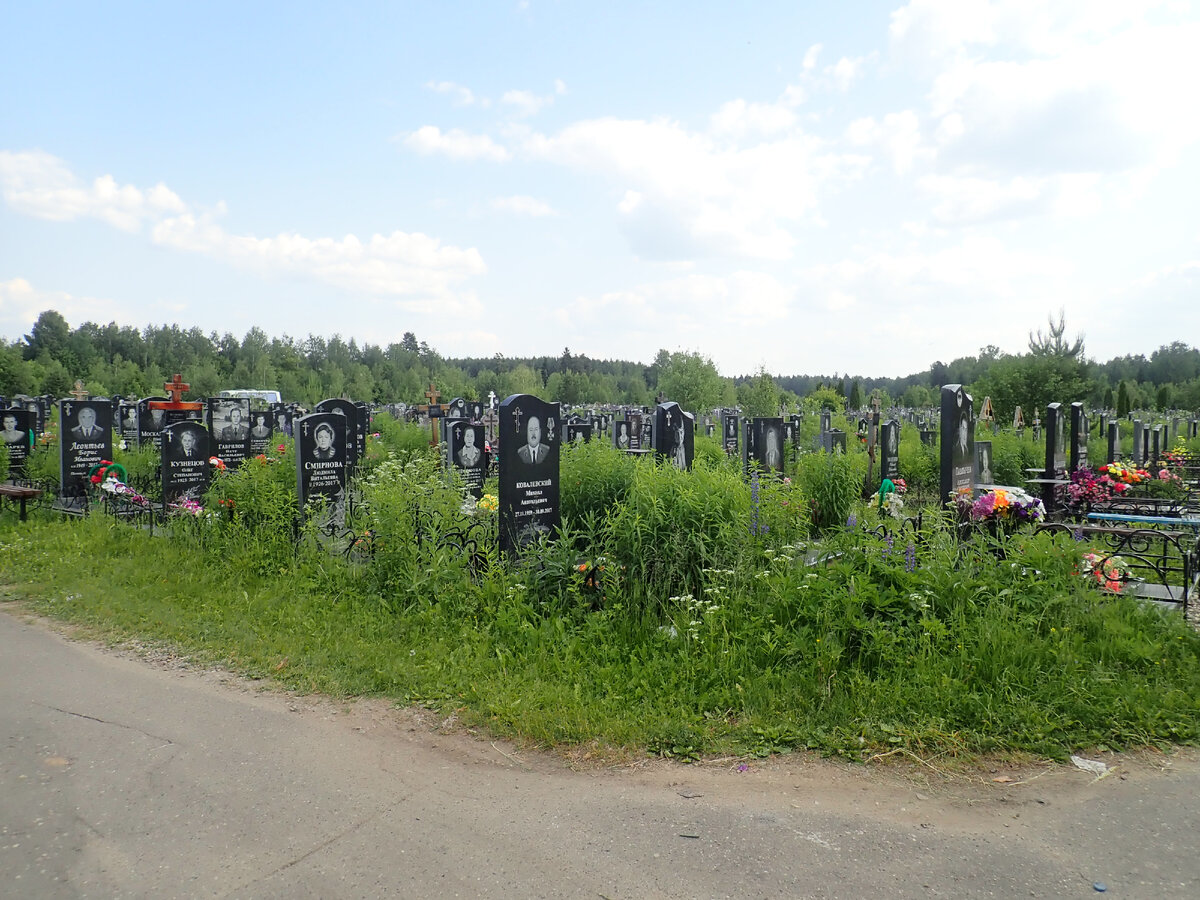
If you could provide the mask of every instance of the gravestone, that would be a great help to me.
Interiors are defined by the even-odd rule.
[[[1144,439],[1144,427],[1141,420],[1134,420],[1133,425],[1133,461],[1135,466],[1139,466],[1143,464],[1145,460]]]
[[[578,421],[570,421],[567,426],[567,442],[572,444],[590,442],[593,434],[593,426],[590,422]]]
[[[1153,467],[1157,467],[1160,462],[1161,454],[1165,449],[1163,440],[1164,434],[1163,425],[1157,424],[1152,428],[1151,435],[1151,446],[1149,458]]]
[[[291,436],[292,432],[292,415],[287,405],[281,403],[279,404],[273,404],[271,410],[273,421],[273,431],[276,433]]]
[[[1069,472],[1074,472],[1088,466],[1088,452],[1089,424],[1083,403],[1075,402],[1070,405],[1070,411]]]
[[[820,449],[825,452],[830,453],[839,451],[843,453],[847,453],[847,433],[837,428],[822,433],[818,437]]]
[[[941,387],[940,444],[940,495],[943,503],[953,500],[971,498],[975,481],[974,428],[973,401],[960,384],[952,384]]]
[[[935,430],[925,429],[920,429],[919,434],[920,440],[923,445],[932,447],[937,445],[937,433]]]
[[[123,401],[119,404],[118,415],[118,429],[121,439],[127,442],[128,446],[133,447],[137,446],[138,438],[138,403],[134,401]]]
[[[499,503],[500,549],[510,554],[538,541],[541,536],[551,537],[560,525],[559,468],[561,430],[559,404],[546,402],[527,394],[513,394],[500,403]]]
[[[1044,465],[1042,475],[1042,499],[1048,513],[1058,507],[1055,481],[1061,481],[1066,477],[1067,457],[1065,419],[1061,403],[1055,402],[1047,405],[1046,412]]]
[[[992,441],[975,441],[974,446],[975,459],[974,463],[975,479],[975,484],[979,486],[989,486],[995,484],[992,462],[993,458],[992,451]]]
[[[201,423],[193,421],[182,421],[167,426],[162,432],[161,476],[163,504],[167,506],[185,499],[199,501],[208,487],[210,479],[210,433]]]
[[[250,412],[250,446],[249,451],[252,456],[265,454],[271,442],[273,431],[273,423],[271,415],[268,411],[258,410]]]
[[[106,401],[67,398],[59,402],[61,496],[70,499],[84,498],[89,484],[90,471],[103,461],[112,459],[112,405]]]
[[[738,417],[736,413],[724,412],[721,416],[721,424],[723,435],[723,447],[726,453],[732,455],[739,452]]]
[[[346,426],[344,434],[344,451],[347,468],[352,470],[357,463],[359,443],[358,435],[359,427],[359,410],[355,403],[347,399],[325,399],[315,406],[315,412],[335,414],[346,418]]]
[[[828,410],[821,410],[820,417],[819,429],[822,434],[831,430],[832,426],[832,413]]]
[[[167,397],[159,397],[141,398],[137,403],[137,419],[138,423],[137,444],[139,448],[149,445],[153,445],[155,449],[161,450],[161,437],[163,428],[167,425],[165,413],[162,409],[156,409],[149,406],[153,402],[161,402],[166,401]]]
[[[1106,462],[1111,463],[1116,462],[1119,456],[1120,442],[1120,438],[1119,423],[1114,421],[1108,423],[1107,436],[1107,455]]]
[[[26,461],[32,451],[32,433],[34,416],[25,408],[11,407],[0,411],[0,438],[7,450],[9,462],[9,477],[14,478],[24,475]]]
[[[881,427],[881,463],[880,470],[881,478],[894,480],[899,477],[899,458],[898,449],[900,433],[900,422],[894,419],[884,423]]]
[[[763,472],[783,473],[784,468],[783,419],[779,417],[756,417],[746,421],[746,438],[743,453],[743,462],[747,472],[755,465]]]
[[[209,398],[206,422],[211,435],[210,450],[230,469],[236,469],[250,456],[249,399],[243,398]]]
[[[454,421],[448,432],[447,447],[447,458],[449,465],[458,470],[469,493],[477,500],[482,497],[488,462],[485,446],[485,427],[481,424],[476,425],[464,420]]]
[[[669,460],[677,469],[690,470],[694,457],[694,416],[684,411],[675,401],[658,404],[655,413],[655,426],[653,433],[657,438],[654,448],[657,458]]]
[[[330,412],[317,412],[302,417],[294,422],[296,445],[297,487],[299,503],[302,510],[312,501],[322,498],[333,505],[333,514],[339,520],[344,513],[344,502],[347,474],[346,447],[350,423],[346,416]]]

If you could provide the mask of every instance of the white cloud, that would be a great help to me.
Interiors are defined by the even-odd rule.
[[[117,320],[128,322],[133,319],[124,307],[111,301],[92,297],[82,297],[59,291],[49,291],[37,289],[26,279],[18,277],[7,281],[0,281],[0,334],[18,335],[27,332],[35,322],[40,313],[48,309],[54,309],[63,315],[68,321],[76,323],[92,321],[104,324]]]
[[[0,151],[0,191],[6,203],[16,211],[39,218],[57,221],[69,221],[80,218],[97,218],[125,231],[137,231],[143,222],[154,220],[165,214],[186,212],[186,206],[178,196],[161,183],[147,189],[118,184],[111,175],[100,176],[89,185],[83,185],[60,159],[42,151],[14,152]]]
[[[491,207],[496,210],[521,215],[536,217],[556,216],[557,212],[547,203],[532,197],[521,195],[494,198],[491,202]]]
[[[851,145],[859,147],[874,147],[880,149],[891,159],[894,171],[901,176],[910,171],[918,158],[931,163],[936,153],[922,141],[919,117],[913,110],[905,110],[900,112],[886,114],[881,122],[870,116],[856,120],[847,128],[846,137]]]
[[[92,189],[79,188],[76,178],[63,161],[44,153],[0,154],[0,174],[5,202],[21,213],[62,221],[95,216],[123,230],[134,230],[144,222],[151,224],[150,236],[154,243],[267,272],[303,276],[351,291],[402,298],[404,303],[420,306],[435,301],[454,312],[478,308],[473,296],[455,290],[458,282],[487,270],[477,249],[443,246],[439,240],[419,233],[375,234],[365,241],[352,234],[339,239],[310,237],[286,233],[267,238],[230,234],[209,215],[195,215],[174,193],[161,184],[149,190],[117,185],[110,175],[97,178]],[[9,293],[15,297],[26,288],[9,284]]]
[[[511,157],[509,151],[486,135],[472,135],[455,128],[443,133],[437,126],[424,126],[402,138],[403,144],[425,155],[441,154],[457,160],[487,160],[499,162],[508,161]]]
[[[514,115],[523,118],[533,116],[543,108],[552,105],[557,97],[565,95],[567,91],[565,83],[560,78],[554,81],[554,93],[547,95],[539,95],[527,90],[508,90],[501,96],[501,103],[512,109]]]
[[[471,89],[453,82],[447,81],[436,82],[432,81],[426,83],[426,88],[437,93],[452,95],[454,105],[461,106],[471,106],[479,102]]]
[[[743,98],[724,103],[710,119],[710,132],[717,136],[740,140],[749,135],[771,136],[791,129],[796,123],[796,114],[786,106],[762,103],[747,103]]]

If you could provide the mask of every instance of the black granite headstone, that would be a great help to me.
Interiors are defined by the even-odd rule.
[[[503,552],[514,552],[538,540],[540,536],[551,537],[560,525],[559,462],[562,434],[559,404],[546,402],[527,394],[513,394],[500,403],[499,503],[500,547]]]
[[[346,439],[350,424],[346,416],[330,412],[319,412],[302,417],[294,423],[296,442],[297,487],[300,506],[304,508],[312,500],[323,498],[339,507],[344,497],[347,477]]]
[[[79,498],[86,494],[91,470],[106,460],[111,460],[113,451],[112,430],[112,407],[108,401],[92,400],[78,400],[67,398],[59,402],[61,495],[66,498]]]
[[[255,410],[250,413],[250,454],[254,456],[265,454],[271,442],[273,432],[271,412],[263,410]]]
[[[783,473],[784,467],[783,418],[779,417],[757,417],[747,421],[747,433],[743,458],[748,471],[750,466],[756,465],[761,471]]]
[[[210,478],[210,434],[203,424],[193,421],[185,421],[168,425],[162,432],[161,478],[164,506],[185,499],[198,501],[207,489]]]
[[[585,422],[569,422],[567,426],[567,443],[583,443],[588,442],[592,439],[593,427],[591,423]]]
[[[1069,471],[1073,472],[1088,466],[1088,441],[1090,428],[1087,415],[1081,402],[1073,402],[1070,407]]]
[[[274,404],[271,409],[273,420],[273,431],[276,433],[291,436],[292,432],[292,417],[290,409],[285,404]]]
[[[0,437],[8,452],[10,477],[23,475],[25,464],[32,450],[33,415],[24,408],[12,407],[0,411]]]
[[[1108,423],[1107,436],[1107,457],[1106,462],[1111,463],[1116,462],[1119,457],[1120,447],[1120,437],[1119,424],[1114,421]]]
[[[488,459],[485,450],[485,429],[483,425],[473,425],[468,420],[454,420],[447,432],[447,460],[449,465],[458,470],[468,490],[475,499],[482,497],[484,481],[486,477]]]
[[[724,449],[727,454],[737,454],[739,450],[738,417],[737,413],[727,413],[722,414],[721,418],[723,437],[723,445]]]
[[[941,387],[940,428],[940,495],[943,502],[971,497],[975,481],[974,424],[973,401],[960,384],[949,384]]]
[[[230,469],[237,469],[250,455],[249,398],[211,398],[208,403],[207,422],[211,437],[210,450]]]
[[[894,480],[899,477],[899,458],[898,449],[900,433],[900,423],[894,419],[884,423],[881,427],[881,478]]]
[[[351,469],[357,464],[359,443],[358,438],[358,432],[359,410],[355,403],[348,399],[326,399],[317,404],[315,411],[322,413],[331,413],[342,416],[346,419],[346,426],[344,432],[344,453],[347,466]]]
[[[126,441],[128,446],[137,446],[138,438],[138,403],[134,401],[122,401],[119,407],[118,431],[122,440]]]
[[[655,427],[652,433],[656,436],[655,451],[657,457],[667,459],[677,468],[684,470],[690,469],[694,456],[694,433],[695,427],[694,416],[686,412],[676,402],[667,402],[657,405],[655,413]]]
[[[167,397],[150,397],[137,400],[137,419],[138,423],[137,444],[139,448],[150,445],[157,449],[161,449],[161,435],[163,428],[167,426],[165,411],[161,409],[151,409],[149,405],[151,401],[160,402],[165,402]]]
[[[1143,464],[1145,460],[1144,439],[1144,433],[1145,429],[1141,420],[1134,420],[1133,425],[1133,448],[1132,452],[1134,465],[1139,466]]]
[[[975,459],[974,463],[975,469],[975,485],[990,485],[994,484],[992,441],[988,441],[975,441],[974,446]]]

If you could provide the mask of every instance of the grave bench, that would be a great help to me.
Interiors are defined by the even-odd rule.
[[[1113,557],[1120,557],[1132,571],[1135,580],[1127,581],[1121,590],[1132,595],[1179,608],[1186,614],[1200,581],[1200,529],[1181,530],[1165,524],[1171,520],[1144,516],[1149,522],[1131,522],[1120,525],[1099,524],[1097,519],[1086,524],[1063,522],[1041,523],[1036,530],[1071,534],[1076,540],[1089,541],[1104,546],[1098,553],[1102,565]]]
[[[8,483],[0,484],[0,499],[7,499],[19,506],[19,521],[27,521],[27,501],[39,499],[43,493],[41,489]]]

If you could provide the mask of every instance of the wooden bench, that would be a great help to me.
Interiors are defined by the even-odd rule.
[[[1160,516],[1126,514],[1102,511],[1088,513],[1086,518],[1091,521],[1149,525],[1154,527],[1177,528],[1190,528],[1194,530],[1200,530],[1200,517],[1182,517]]]
[[[40,498],[44,492],[40,489],[13,484],[0,484],[0,498],[4,498],[19,504],[19,521],[27,521],[27,501]]]

